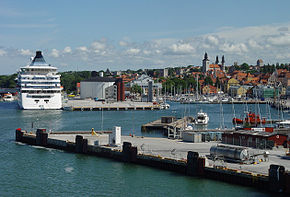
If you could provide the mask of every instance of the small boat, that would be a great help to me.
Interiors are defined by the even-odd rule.
[[[194,126],[190,123],[188,123],[184,129],[184,131],[192,131],[194,128]]]
[[[195,124],[198,125],[207,125],[209,120],[209,116],[206,114],[208,113],[206,113],[201,110],[199,111],[201,112],[198,112],[195,120]]]
[[[160,105],[160,109],[169,109],[170,107],[171,106],[167,103],[161,103]]]
[[[12,94],[8,92],[9,93],[4,94],[3,99],[3,101],[8,102],[10,102],[14,100],[14,98]]]
[[[266,124],[266,119],[264,118],[261,119],[260,116],[255,114],[256,113],[249,112],[244,120],[237,118],[233,118],[233,123],[236,124]]]
[[[290,120],[287,120],[279,122],[276,123],[278,128],[290,128]]]

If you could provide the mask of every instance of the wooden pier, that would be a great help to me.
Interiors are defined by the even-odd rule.
[[[141,126],[141,131],[145,131],[158,130],[165,132],[169,131],[168,130],[168,128],[175,128],[179,129],[184,128],[186,123],[190,123],[194,122],[194,118],[193,117],[189,117],[187,116],[180,119],[176,119],[178,118],[171,116],[167,116],[169,117],[160,117],[162,118],[148,123]]]

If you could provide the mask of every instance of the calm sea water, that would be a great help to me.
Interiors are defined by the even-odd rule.
[[[268,194],[255,189],[209,180],[183,176],[178,174],[142,166],[121,163],[112,160],[63,152],[58,150],[41,148],[15,143],[15,129],[19,127],[28,130],[32,128],[46,128],[50,130],[62,131],[100,129],[110,129],[116,125],[121,126],[123,135],[133,134],[148,136],[162,136],[159,132],[141,133],[141,125],[165,115],[174,115],[180,117],[187,115],[195,115],[201,108],[211,116],[208,128],[216,128],[220,126],[220,105],[183,105],[171,102],[171,109],[163,111],[109,111],[99,112],[95,111],[81,112],[53,111],[41,111],[19,110],[16,103],[0,103],[0,196],[123,196],[268,196]],[[233,105],[223,105],[225,127],[232,128]],[[272,118],[279,118],[277,110],[268,108],[264,105],[260,105],[261,112],[265,117],[271,110]],[[235,105],[235,114],[242,114],[246,107],[242,105]],[[255,111],[255,105],[249,105],[252,111]],[[288,114],[284,114],[284,118],[288,118]]]

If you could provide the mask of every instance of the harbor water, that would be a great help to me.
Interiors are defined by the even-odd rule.
[[[210,119],[208,128],[233,127],[232,120],[234,112],[239,118],[245,110],[245,105],[228,105],[211,104],[201,105],[170,103],[171,107],[169,110],[153,111],[65,111],[57,110],[41,111],[19,110],[15,102],[8,103],[0,102],[0,179],[1,183],[0,196],[126,196],[270,196],[270,194],[251,188],[210,180],[184,176],[171,172],[155,169],[148,167],[118,162],[108,159],[69,153],[57,150],[35,147],[14,142],[16,128],[31,130],[38,128],[43,128],[54,131],[88,131],[92,129],[99,130],[110,130],[114,126],[121,126],[123,135],[133,134],[137,135],[163,137],[159,132],[141,133],[141,125],[164,116],[174,116],[181,117],[189,115],[194,116],[201,109],[209,115]],[[269,108],[265,105],[248,105],[249,110],[253,112],[258,109],[264,117],[275,119],[289,118],[287,113],[281,114],[275,109]],[[219,112],[223,111],[223,115]]]

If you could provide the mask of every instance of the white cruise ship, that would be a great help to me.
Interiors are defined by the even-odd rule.
[[[41,51],[37,51],[35,56],[32,60],[30,64],[24,67],[21,67],[18,73],[18,85],[20,89],[19,94],[18,103],[21,109],[62,109],[62,103],[61,92],[62,88],[60,84],[60,75],[57,74],[57,68],[50,65],[46,63],[42,55]]]

